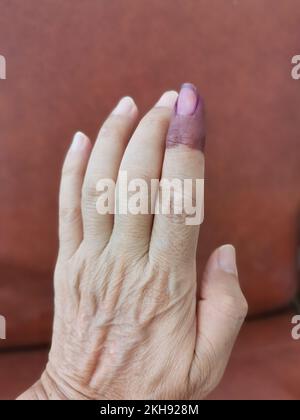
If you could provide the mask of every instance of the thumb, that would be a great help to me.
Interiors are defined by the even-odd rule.
[[[238,334],[248,312],[248,306],[239,284],[238,275],[236,264],[236,254],[233,245],[224,245],[213,252],[207,264],[200,291],[201,297],[197,305],[197,335],[195,349],[195,356],[191,372],[191,381],[195,389],[201,389],[201,395],[206,395],[214,389],[222,378]]]

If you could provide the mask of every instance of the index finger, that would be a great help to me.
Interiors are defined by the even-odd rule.
[[[191,261],[195,258],[199,232],[199,226],[202,221],[204,200],[204,154],[205,136],[204,103],[194,85],[184,84],[181,89],[171,120],[166,141],[166,147],[162,175],[158,212],[155,216],[150,247],[150,257],[161,260],[176,262],[180,264]],[[165,207],[171,192],[170,208]]]

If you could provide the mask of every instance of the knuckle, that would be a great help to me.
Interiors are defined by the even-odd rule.
[[[62,178],[72,177],[76,175],[80,172],[78,165],[75,161],[69,161],[67,160],[64,164],[62,168]]]
[[[137,180],[141,180],[146,182],[148,187],[150,187],[149,182],[151,181],[152,177],[152,173],[151,168],[147,167],[141,163],[137,162],[135,162],[129,167],[128,165],[128,169],[125,169],[127,173],[128,178],[128,182],[129,184]]]
[[[184,213],[179,213],[179,214],[172,212],[169,213],[171,214],[166,214],[164,215],[171,224],[182,225],[186,223],[186,214]]]
[[[111,115],[104,123],[101,128],[100,131],[99,135],[102,139],[105,138],[109,138],[113,137],[116,138],[120,137],[123,130],[124,126],[127,126],[128,122],[128,118],[126,116],[120,115]]]
[[[85,181],[82,190],[82,200],[83,204],[93,201],[93,202],[97,200],[99,196],[99,192],[97,190],[97,186],[98,178],[94,177],[90,177],[89,179]]]
[[[169,114],[170,114],[168,109],[162,108],[156,107],[158,108],[152,108],[145,117],[142,118],[141,123],[143,126],[150,127],[154,125],[160,125],[164,126],[168,124],[169,124]]]
[[[240,292],[235,295],[225,295],[223,298],[223,309],[225,313],[241,322],[243,322],[245,319],[247,315],[248,311],[248,304],[242,292]]]
[[[168,133],[167,140],[168,143],[176,144],[180,143],[180,139],[179,130],[178,131],[177,127],[173,127],[171,126]]]
[[[161,199],[161,210],[162,214],[166,216],[169,221],[173,224],[186,224],[186,218],[188,215],[185,207],[185,203],[191,201],[194,206],[195,204],[195,199],[192,193],[187,192],[182,186],[181,180],[178,180],[179,184],[168,185],[164,183],[165,184],[160,184],[159,192]]]
[[[167,143],[171,145],[174,144],[174,145],[181,144],[190,144],[193,137],[193,133],[191,133],[189,129],[185,128],[184,129],[179,125],[175,124],[170,126],[167,137]]]
[[[242,320],[244,320],[247,316],[249,308],[248,303],[244,295],[241,293],[239,300],[238,313],[239,311],[239,318]]]
[[[69,208],[68,208],[65,207],[60,209],[60,217],[63,224],[67,224],[72,223],[80,219],[81,215],[81,210],[79,207]]]

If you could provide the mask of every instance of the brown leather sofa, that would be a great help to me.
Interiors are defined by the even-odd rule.
[[[300,342],[291,338],[291,318],[297,311],[298,286],[296,260],[300,190],[300,157],[299,146],[300,124],[300,82],[291,78],[291,57],[299,53],[300,4],[298,0],[184,0],[120,0],[83,2],[79,0],[1,0],[0,29],[0,53],[7,59],[7,80],[0,80],[0,134],[1,142],[0,165],[0,313],[7,317],[7,340],[0,342],[0,399],[14,398],[38,377],[46,360],[52,320],[52,275],[57,249],[57,195],[61,164],[73,133],[79,129],[94,138],[101,122],[120,96],[128,94],[134,96],[142,112],[152,105],[162,91],[190,81],[198,85],[207,102],[208,129],[206,187],[206,218],[201,230],[198,260],[200,273],[210,252],[219,244],[231,242],[237,247],[241,281],[250,305],[250,318],[240,336],[224,380],[210,399],[300,399]]]

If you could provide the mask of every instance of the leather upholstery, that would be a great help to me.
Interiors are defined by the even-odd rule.
[[[206,204],[206,218],[202,228],[199,249],[199,273],[209,253],[219,244],[231,242],[237,246],[241,279],[253,314],[261,314],[287,305],[294,296],[297,286],[294,265],[300,177],[299,162],[299,119],[300,97],[297,82],[291,79],[291,57],[298,52],[300,8],[298,0],[245,0],[241,2],[222,0],[150,1],[130,0],[124,1],[36,0],[2,0],[0,19],[0,51],[7,59],[7,80],[0,82],[0,127],[1,133],[0,188],[0,313],[8,316],[8,339],[0,345],[13,346],[47,341],[49,337],[52,299],[52,271],[57,251],[57,195],[61,163],[73,133],[79,128],[94,138],[101,122],[121,95],[132,94],[143,111],[154,103],[163,89],[178,88],[183,81],[191,81],[198,85],[207,101],[208,120]]]
[[[0,354],[0,370],[1,374],[0,381],[0,400],[15,399],[38,380],[47,362],[48,351],[45,349],[37,349],[33,350],[10,351]]]
[[[291,334],[292,326],[291,322],[293,314],[288,312],[287,313],[274,316],[264,319],[248,322],[244,328],[239,338],[231,360],[222,382],[219,387],[210,397],[211,400],[300,400],[300,377],[299,373],[300,359],[300,341],[294,341]]]

